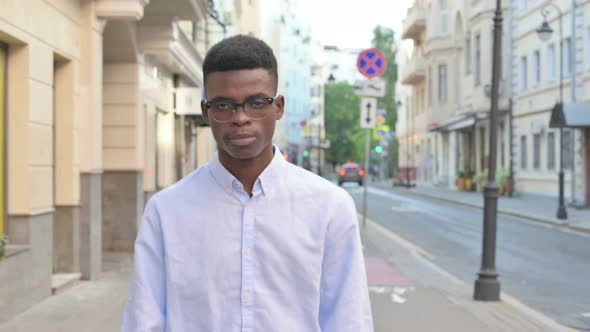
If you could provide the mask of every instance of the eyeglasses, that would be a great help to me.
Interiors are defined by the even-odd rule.
[[[222,123],[231,121],[235,112],[236,112],[238,107],[242,107],[246,115],[253,120],[259,120],[265,117],[272,104],[278,97],[278,95],[274,97],[253,97],[240,104],[228,100],[210,101],[205,101],[205,106],[209,111],[209,115],[216,121]]]

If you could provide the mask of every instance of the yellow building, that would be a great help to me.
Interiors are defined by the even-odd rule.
[[[78,279],[94,279],[100,276],[102,250],[132,250],[144,203],[156,191],[171,184],[212,157],[215,147],[210,131],[204,127],[199,104],[202,94],[202,59],[207,48],[206,21],[209,15],[209,2],[204,0],[30,0],[26,1],[0,1],[0,236],[5,235],[8,241],[5,258],[0,263],[0,323],[51,294],[65,282]]]

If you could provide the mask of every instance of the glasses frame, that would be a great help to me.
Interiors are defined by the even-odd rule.
[[[229,120],[225,121],[221,121],[217,119],[213,116],[214,112],[212,112],[210,118],[220,123],[225,123],[232,122],[231,118],[232,119],[237,111],[238,107],[241,107],[246,115],[252,120],[260,120],[266,117],[266,115],[260,118],[252,118],[246,110],[245,106],[247,103],[257,99],[265,100],[269,102],[269,106],[273,104],[280,96],[280,94],[275,95],[277,96],[271,97],[251,97],[247,99],[242,103],[236,103],[232,101],[228,100],[223,101],[232,105],[232,114]],[[209,101],[205,99],[204,102],[206,108],[210,111],[212,104],[216,101]]]

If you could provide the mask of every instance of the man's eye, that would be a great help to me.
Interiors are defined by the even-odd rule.
[[[258,101],[258,100],[256,101],[252,101],[248,102],[248,105],[253,108],[255,109],[259,109],[264,107],[268,104],[263,101]]]
[[[218,110],[231,110],[232,108],[232,104],[227,102],[218,102],[213,104],[213,108],[217,109]]]

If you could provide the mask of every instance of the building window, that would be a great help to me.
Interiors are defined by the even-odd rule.
[[[528,85],[528,72],[527,57],[523,56],[521,59],[520,81],[520,86],[521,90],[526,90]]]
[[[481,37],[478,33],[475,37],[475,69],[474,67],[475,73],[475,86],[479,86],[481,82]]]
[[[556,65],[555,46],[556,45],[552,44],[548,46],[547,53],[547,80],[550,81],[554,81],[556,76]]]
[[[537,170],[540,169],[541,161],[540,163],[541,143],[541,135],[539,134],[534,134],[533,137],[533,168]]]
[[[441,34],[446,35],[448,31],[448,12],[445,0],[440,0],[439,2],[439,6],[440,32]]]
[[[555,168],[555,133],[553,132],[549,132],[547,138],[547,166],[548,170],[554,170]]]
[[[519,1],[520,5],[521,6],[519,6],[521,10],[525,10],[527,7],[527,1],[529,0],[521,0]]]
[[[520,141],[520,160],[521,169],[526,170],[527,166],[527,139],[525,135],[522,135]]]
[[[540,78],[541,74],[540,70],[540,52],[541,51],[537,50],[533,52],[533,82],[534,86],[538,86],[540,82]]]
[[[573,148],[571,131],[567,129],[564,129],[563,132],[562,140],[562,144],[563,162],[563,169],[570,170],[572,167],[572,148]]]
[[[503,167],[505,166],[505,141],[504,128],[504,124],[503,122],[499,124],[500,138],[500,166]]]
[[[571,39],[568,37],[563,40],[563,46],[562,44],[563,50],[562,52],[563,56],[563,64],[564,76],[568,76],[571,74],[572,68],[572,62],[570,57],[571,55]]]
[[[587,28],[586,37],[586,67],[589,68],[590,68],[590,27]]]
[[[439,103],[444,104],[446,103],[447,99],[447,65],[442,63],[439,67],[438,88],[438,95]]]
[[[433,89],[432,74],[432,69],[430,66],[428,69],[428,102],[429,106],[431,106],[433,97],[432,94]]]
[[[465,69],[466,75],[470,74],[472,70],[471,47],[471,33],[467,31],[467,35],[465,43]]]

